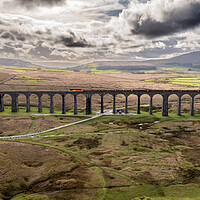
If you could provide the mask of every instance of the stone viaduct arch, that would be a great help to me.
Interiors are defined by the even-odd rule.
[[[61,95],[62,101],[62,114],[66,114],[65,96],[68,94],[72,95],[74,99],[74,114],[77,115],[77,95],[81,94],[85,95],[86,99],[86,114],[89,115],[92,113],[92,95],[96,94],[100,95],[101,99],[101,113],[104,113],[104,96],[109,93],[113,98],[113,113],[116,114],[116,96],[120,94],[125,95],[125,113],[128,114],[128,99],[129,95],[133,94],[137,96],[137,114],[140,114],[141,96],[145,94],[149,95],[150,99],[149,106],[149,114],[153,114],[153,97],[158,94],[162,96],[162,116],[168,116],[168,100],[169,96],[176,94],[178,98],[177,115],[180,116],[181,114],[181,97],[186,94],[190,96],[191,100],[190,105],[190,115],[194,115],[194,97],[200,94],[200,90],[85,90],[80,92],[60,91],[27,91],[29,92],[19,91],[14,92],[8,91],[0,92],[0,112],[4,112],[4,104],[3,97],[7,94],[11,96],[12,100],[12,109],[11,107],[12,112],[18,112],[19,108],[18,107],[18,96],[22,94],[26,96],[26,112],[30,112],[30,97],[32,94],[37,95],[38,99],[38,113],[42,112],[42,96],[45,94],[49,95],[50,99],[50,113],[54,113],[54,98],[53,98],[55,94]]]

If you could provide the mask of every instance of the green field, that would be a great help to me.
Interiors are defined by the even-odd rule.
[[[18,115],[23,114],[27,114],[27,115],[32,114],[50,114],[50,108],[46,107],[44,107],[42,108],[42,112],[40,113],[38,113],[38,107],[32,106],[31,107],[31,111],[28,113],[26,111],[26,107],[22,106],[19,106],[19,111],[16,113],[11,111],[11,106],[5,106],[4,109],[5,109],[4,112],[0,112],[0,116],[9,115],[9,114],[13,115],[20,114]],[[81,109],[82,110],[78,109],[78,115],[84,115],[86,114],[85,110]],[[62,114],[62,111],[59,109],[55,108],[54,111],[54,113],[51,113],[54,114]],[[66,113],[68,115],[74,115],[74,114],[73,110],[67,110]],[[96,113],[92,112],[92,116],[93,115]]]
[[[168,117],[161,117],[161,107],[156,106],[152,115],[148,114],[149,106],[141,107],[141,115],[136,114],[137,107],[127,109],[134,115],[107,115],[85,122],[28,138],[0,140],[0,200],[52,200],[56,199],[63,200],[67,199],[72,200],[200,200],[200,112],[196,111],[194,116],[189,116],[189,103],[184,103],[182,109],[182,116],[176,116],[176,105],[170,107]],[[19,106],[19,112],[11,113],[11,106],[5,106],[5,112],[0,113],[0,136],[24,135],[57,127],[85,119],[92,116],[85,116],[85,109],[78,110],[78,116],[73,116],[73,110],[68,110],[65,116],[61,114],[61,109],[55,108],[55,113],[51,115],[48,107],[43,106],[43,112],[38,115],[38,110],[37,106],[31,106],[31,113],[26,113],[26,106]],[[146,81],[158,83],[200,87],[200,80],[193,71],[186,75],[187,68],[169,68],[153,71],[170,75],[166,78],[153,78]],[[88,69],[83,69],[84,72],[93,73],[117,73],[112,70],[96,70],[97,66],[91,64]],[[19,75],[12,80],[34,82],[42,82],[47,80]],[[11,67],[7,68],[21,73],[30,70],[29,68],[21,68]],[[33,68],[32,71],[46,71],[53,72],[57,69],[41,69]],[[151,74],[151,71],[145,71],[146,74]],[[57,70],[64,73],[69,71]]]
[[[45,200],[50,199],[64,199],[65,196],[72,195],[69,199],[126,200],[188,200],[198,200],[200,196],[200,187],[199,183],[200,177],[200,160],[198,154],[200,114],[196,112],[194,117],[186,113],[178,118],[174,112],[170,113],[168,117],[162,117],[160,112],[154,113],[152,116],[147,113],[143,112],[139,115],[128,115],[102,116],[96,119],[48,133],[40,135],[39,137],[0,141],[0,145],[4,145],[5,141],[8,149],[11,144],[11,149],[16,148],[20,148],[19,144],[27,145],[28,148],[39,149],[37,151],[47,152],[52,151],[63,158],[56,162],[62,162],[64,167],[60,167],[56,165],[49,163],[48,170],[36,176],[39,178],[29,177],[28,179],[25,174],[22,180],[18,174],[16,180],[4,178],[7,184],[0,188],[0,193],[3,198],[18,200],[37,199]],[[33,133],[37,128],[41,129],[43,125],[64,124],[83,119],[83,116],[72,117],[59,115],[43,116],[32,116],[32,113],[26,114],[22,112],[17,114],[6,113],[0,116],[1,120],[6,122],[16,116],[16,123],[26,118],[31,117],[32,122],[27,133]],[[27,168],[23,163],[30,163],[32,150],[24,157],[20,158],[22,163],[17,165],[13,173],[14,178],[19,169],[22,174],[27,170],[31,170],[33,174],[38,173],[45,167],[45,163],[41,166],[35,161]],[[4,157],[5,148],[0,148],[1,162],[4,163],[11,162],[12,158]],[[62,161],[65,157],[70,158],[67,165]],[[71,171],[65,171],[68,166],[72,166]],[[70,175],[76,172],[75,176]],[[57,196],[59,187],[59,197]],[[44,188],[48,186],[48,190]]]
[[[168,84],[172,84],[186,86],[196,87],[200,87],[200,78],[194,77],[172,77],[168,78],[166,78],[152,79],[145,80],[148,81],[156,83]]]

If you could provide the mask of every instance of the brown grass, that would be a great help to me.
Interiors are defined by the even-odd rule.
[[[168,74],[142,74],[120,73],[96,74],[90,74],[82,72],[68,72],[48,71],[44,71],[22,70],[17,70],[6,68],[8,69],[0,69],[0,74],[3,73],[2,78],[6,72],[5,76],[7,81],[3,83],[0,83],[0,91],[16,91],[51,90],[60,90],[64,91],[70,88],[95,89],[150,89],[183,89],[186,87],[177,85],[154,83],[145,81],[146,79],[150,79],[168,77],[175,76]],[[36,83],[24,80],[17,80],[9,79],[13,76],[18,77],[29,77],[35,79],[42,80],[46,80],[45,82],[41,81],[36,82]],[[66,95],[66,107],[68,111],[73,109],[73,95]],[[100,97],[96,94],[93,98],[92,105],[93,109],[100,110]],[[78,101],[78,109],[85,109],[85,97],[79,94]],[[106,95],[104,100],[105,108],[112,108],[112,96]],[[54,100],[55,108],[61,110],[61,95],[55,95]],[[50,99],[48,95],[43,95],[43,100],[42,102],[44,107],[49,107],[50,103]],[[118,95],[116,101],[118,107],[124,106],[124,96]],[[38,102],[37,96],[33,95],[31,97],[31,106],[37,106]],[[131,96],[129,98],[129,105],[135,105],[137,101],[137,97]],[[26,101],[25,97],[21,94],[19,97],[19,105],[25,105]],[[4,99],[6,105],[11,105],[11,97],[7,94]],[[150,98],[144,95],[142,98],[142,103],[148,103]],[[158,94],[154,98],[154,102],[160,102],[161,98]],[[172,99],[177,99],[177,97],[173,97]]]
[[[42,131],[60,126],[73,122],[81,120],[82,118],[77,117],[77,118],[62,116],[44,116],[46,117],[40,116],[26,116],[22,117],[15,115],[11,116],[1,116],[0,119],[0,135],[2,136],[17,135],[21,135],[23,134],[37,132]]]
[[[145,88],[150,89],[148,88],[155,89],[180,89],[185,87],[167,84],[159,84],[148,82],[143,81],[149,79],[168,77],[174,76],[167,74],[140,74],[122,73],[94,74],[90,74],[82,72],[73,72],[39,71],[27,70],[19,71],[10,69],[6,69],[6,73],[9,76],[24,77],[28,77],[37,79],[46,80],[45,82],[39,81],[36,83],[24,80],[9,80],[1,86],[1,91],[8,90],[66,90],[70,88],[95,89],[132,89]],[[5,73],[5,69],[0,69],[0,73]]]
[[[81,196],[86,197],[82,199],[87,199],[88,195],[90,196],[94,196],[98,194],[98,190],[93,193],[93,195],[90,191],[87,195],[87,191],[81,190],[78,193],[74,194],[74,189],[81,189],[89,187],[98,187],[100,183],[99,179],[95,172],[95,168],[87,168],[77,160],[71,156],[48,148],[32,145],[23,144],[17,143],[11,143],[1,142],[0,145],[1,162],[0,163],[0,196],[5,199],[18,193],[27,191],[29,193],[46,193],[53,198],[65,199],[67,197],[70,199],[75,196],[76,196],[78,200]]]
[[[5,135],[3,136],[9,135],[22,134],[26,134],[28,131],[32,123],[32,119],[29,117],[11,117],[7,116],[9,117],[0,117],[0,135]]]
[[[199,183],[200,178],[199,165],[200,167],[199,145],[200,141],[199,132],[189,132],[185,131],[192,127],[198,129],[200,122],[191,120],[187,122],[157,123],[151,123],[147,129],[134,132],[123,132],[115,134],[99,135],[73,135],[61,137],[37,138],[28,139],[21,140],[24,142],[31,142],[42,146],[37,146],[29,144],[13,143],[8,143],[4,142],[0,143],[0,191],[3,197],[16,194],[21,192],[25,194],[40,194],[52,199],[81,199],[98,199],[103,191],[104,186],[108,191],[113,188],[120,188],[125,188],[131,191],[130,186],[144,184],[149,184],[161,187],[166,187],[170,185],[179,184]],[[74,125],[72,132],[88,131],[92,131],[94,123],[89,123],[88,125],[78,126],[76,130]],[[51,148],[40,147],[45,145]],[[51,149],[60,149],[60,152]]]

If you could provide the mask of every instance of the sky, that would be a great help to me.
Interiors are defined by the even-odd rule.
[[[200,50],[200,0],[0,0],[0,57],[9,58],[14,58],[31,61],[44,62],[52,62],[85,63],[100,60],[139,60],[155,58],[165,58],[189,52]]]

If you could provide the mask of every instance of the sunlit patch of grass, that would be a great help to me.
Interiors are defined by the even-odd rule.
[[[173,84],[184,85],[188,86],[199,87],[200,85],[200,79],[198,78],[193,78],[195,77],[191,78],[187,78],[183,77],[185,78],[174,78],[170,80],[169,79],[169,83]]]
[[[21,194],[19,195],[15,196],[17,197],[12,198],[12,200],[49,200],[49,197],[47,195],[35,194]]]
[[[184,76],[179,77],[175,77],[161,78],[156,79],[156,78],[153,79],[149,79],[145,80],[145,81],[157,83],[169,84],[173,84],[187,86],[196,87],[200,87],[200,78],[192,76],[188,77],[187,75],[187,77],[183,75]]]
[[[61,72],[68,73],[72,71],[62,69],[52,68],[48,68],[32,67],[26,67],[10,66],[0,66],[0,69],[11,70],[21,73],[23,73],[29,71],[35,72],[40,71],[56,72]]]
[[[200,194],[200,188],[198,184],[187,184],[183,185],[174,185],[166,187],[162,187],[150,185],[144,185],[127,187],[121,188],[117,188],[109,189],[106,194],[105,199],[109,200],[113,199],[120,200],[128,200],[132,199],[136,200],[136,199],[140,200],[142,199],[147,200],[145,199],[156,200],[199,200]]]
[[[53,72],[58,72],[71,73],[71,71],[62,69],[50,68],[41,68],[40,71],[44,71]]]

